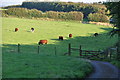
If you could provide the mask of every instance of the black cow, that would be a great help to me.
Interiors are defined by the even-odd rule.
[[[94,33],[95,38],[97,35],[98,37],[98,33]]]
[[[63,36],[59,36],[59,40],[63,40]]]
[[[34,28],[31,28],[31,31],[34,32]]]

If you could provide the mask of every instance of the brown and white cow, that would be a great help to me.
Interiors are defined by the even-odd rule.
[[[31,31],[34,32],[34,28],[31,28]]]
[[[47,44],[49,42],[46,40],[41,40],[37,43],[40,45],[41,44]]]
[[[18,30],[18,28],[15,28],[15,32],[19,31]]]

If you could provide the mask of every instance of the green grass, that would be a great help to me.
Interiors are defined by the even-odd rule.
[[[114,37],[110,38],[106,33],[112,29],[112,27],[95,25],[93,24],[83,24],[78,22],[72,21],[55,21],[35,20],[29,19],[9,18],[2,18],[2,32],[3,42],[2,40],[3,47],[2,45],[3,53],[3,77],[6,78],[14,78],[12,77],[20,78],[24,77],[24,78],[28,77],[37,78],[44,78],[42,77],[48,78],[73,77],[79,77],[83,78],[84,77],[92,71],[92,68],[90,64],[83,60],[79,60],[73,56],[79,56],[79,52],[77,51],[72,52],[72,56],[70,57],[66,56],[61,56],[65,53],[68,52],[68,43],[71,43],[73,47],[79,48],[79,45],[82,45],[82,49],[87,50],[103,50],[108,47],[111,46],[117,42],[117,36],[115,35]],[[44,45],[40,45],[40,52],[38,55],[37,51],[38,41],[44,39],[48,40],[48,44]],[[20,53],[17,53],[17,44],[19,43],[21,44],[20,49]],[[30,32],[30,31],[31,26],[35,28],[35,32],[34,33]],[[64,40],[62,41],[58,40],[59,35],[60,36],[64,36]],[[93,35],[96,31],[97,33],[101,34],[97,37],[93,37]],[[71,32],[73,34],[73,38],[68,38],[68,36]],[[15,27],[19,28],[19,32],[14,32]],[[56,47],[57,49],[57,56],[55,56],[55,52],[54,48]],[[27,65],[24,64],[28,63],[27,64]]]
[[[111,30],[111,27],[94,25],[95,24],[84,24],[77,22],[72,22],[66,21],[68,22],[62,21],[48,21],[36,20],[28,19],[10,18],[3,18],[2,21],[3,22],[2,27],[3,25],[2,32],[3,38],[2,40],[3,48],[5,48],[8,50],[2,50],[5,52],[11,50],[11,49],[16,51],[17,50],[17,46],[16,46],[19,42],[21,45],[21,52],[26,53],[37,53],[37,44],[39,40],[46,39],[48,40],[48,44],[46,45],[41,45],[41,47],[40,48],[42,53],[47,54],[53,54],[54,52],[54,48],[56,45],[57,49],[57,53],[58,55],[62,55],[66,52],[68,51],[68,43],[71,43],[73,47],[79,47],[79,45],[82,45],[82,49],[89,50],[103,50],[108,47],[113,45],[117,40],[117,36],[115,36],[111,38],[107,35],[107,32]],[[64,37],[64,40],[62,41],[58,40],[59,35]],[[35,28],[35,32],[34,33],[30,32],[30,28],[33,27]],[[93,35],[96,31],[97,33],[101,34],[97,37],[93,37]],[[71,32],[73,34],[73,38],[68,38],[68,36]],[[14,32],[14,30],[17,26],[19,29],[19,31],[18,32]],[[79,52],[72,52],[76,55],[78,55]]]
[[[62,56],[49,56],[34,54],[14,54],[10,53],[12,54],[4,54],[2,55],[6,57],[3,57],[4,62],[3,60],[3,78],[77,78],[75,77],[83,78],[89,73],[91,72],[92,68],[92,66],[86,61],[82,59],[70,57]]]
[[[111,62],[111,63],[120,69],[120,61],[114,60],[112,61]]]

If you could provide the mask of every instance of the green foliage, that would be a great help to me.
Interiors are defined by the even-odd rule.
[[[58,19],[71,20],[75,20],[82,21],[83,19],[83,13],[75,11],[67,12],[58,12],[52,11],[48,11],[47,10],[46,15],[48,18]]]
[[[90,21],[101,22],[109,22],[109,19],[106,15],[98,13],[92,13],[94,14],[90,13],[88,16],[88,18]]]
[[[5,12],[9,15],[11,15],[19,17],[24,17],[28,16],[28,12],[26,8],[10,8]]]
[[[68,15],[68,19],[76,20],[81,21],[83,20],[83,14],[81,12],[71,11],[73,12],[69,12]]]
[[[46,14],[46,17],[56,19],[60,18],[58,17],[59,13],[54,11],[48,11],[44,14]]]
[[[112,63],[112,64],[116,66],[120,69],[120,61],[114,60],[110,62]]]
[[[86,16],[87,18],[88,14],[93,13],[97,13],[98,12],[104,14],[106,13],[106,9],[105,5],[99,4],[100,3],[96,4],[98,3],[94,4],[80,3],[66,2],[36,2],[32,1],[34,2],[23,2],[21,6],[22,7],[30,9],[34,9],[33,8],[43,11],[43,12],[48,11],[55,11],[64,12],[79,11],[83,13],[85,18]]]
[[[41,17],[42,16],[42,12],[38,10],[34,9],[28,10],[30,9],[24,8],[7,8],[9,9],[2,13],[5,14],[19,17],[24,17],[28,18],[33,17]]]
[[[3,17],[8,17],[8,14],[6,14],[6,10],[0,10],[2,18]]]
[[[36,9],[44,12],[48,11],[63,12],[69,12],[73,11],[82,12],[84,14],[84,18],[87,18],[88,14],[93,13],[107,14],[107,9],[105,5],[97,3],[94,4],[93,2],[93,4],[81,3],[65,2],[36,2],[32,1],[34,2],[23,2],[22,5],[18,5],[5,7],[3,7],[8,9],[9,8],[14,8],[18,7],[32,9]]]
[[[110,9],[110,14],[111,14],[114,21],[111,22],[114,24],[114,26],[118,28],[117,31],[118,37],[118,41],[117,48],[118,46],[117,55],[117,60],[119,60],[120,62],[120,1],[118,2],[108,2],[104,3],[107,7],[109,11]],[[114,33],[116,33],[116,30],[113,30]]]
[[[27,8],[28,14],[31,18],[32,17],[38,18],[42,17],[42,11],[36,10],[38,9],[34,9],[28,10]]]
[[[75,20],[82,21],[83,19],[83,14],[84,13],[75,11],[69,12],[63,12],[49,11],[43,13],[43,12],[36,9],[32,9],[22,8],[9,8],[9,9],[3,12],[3,16],[4,16],[6,15],[4,14],[9,15],[20,17],[33,18],[38,18],[45,17],[55,19],[71,20]]]
[[[108,9],[109,11],[110,9],[110,15],[112,15],[113,20],[114,18],[114,23],[113,23],[116,27],[120,28],[120,1],[118,2],[108,2],[104,3]]]

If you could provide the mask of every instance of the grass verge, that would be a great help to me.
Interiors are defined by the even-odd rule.
[[[92,67],[90,63],[83,59],[77,58],[66,56],[50,56],[38,54],[19,54],[11,53],[7,54],[3,53],[3,78],[83,78],[87,76],[88,74],[92,72]]]

